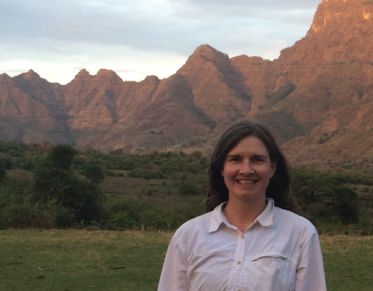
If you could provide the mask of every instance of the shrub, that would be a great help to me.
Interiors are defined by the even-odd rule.
[[[111,220],[110,218],[109,224],[110,228],[117,229],[131,229],[135,227],[138,222],[135,218],[129,211],[123,210],[112,215]]]
[[[90,184],[95,187],[103,181],[105,176],[104,175],[102,168],[96,163],[92,162],[90,162],[86,164],[83,169],[84,170],[84,174],[87,178],[88,179]]]
[[[48,158],[39,165],[35,171],[34,175],[33,194],[33,200],[38,203],[47,204],[54,200],[61,208],[57,208],[56,213],[57,224],[62,227],[66,227],[72,225],[72,221],[75,223],[80,223],[87,224],[100,219],[101,211],[101,203],[102,196],[97,187],[99,180],[103,178],[101,169],[95,165],[91,165],[86,169],[90,183],[76,176],[71,169],[72,159],[76,151],[68,146],[55,146],[52,150]]]
[[[72,226],[73,226],[76,221],[76,219],[72,210],[62,206],[58,206],[56,209],[55,214],[55,221],[56,227],[61,228],[68,228]]]
[[[52,150],[49,155],[48,158],[54,165],[56,167],[60,169],[65,169],[65,170],[69,169],[72,164],[76,152],[74,148],[68,145],[56,145]]]
[[[338,221],[345,224],[357,222],[359,218],[359,213],[358,209],[357,196],[354,191],[343,184],[350,182],[352,178],[342,175],[328,175],[315,172],[300,171],[293,174],[293,192],[296,197],[300,207],[306,216],[313,220]]]
[[[180,183],[178,189],[180,194],[189,195],[196,195],[200,194],[200,192],[198,188],[193,182],[189,181],[184,181]]]

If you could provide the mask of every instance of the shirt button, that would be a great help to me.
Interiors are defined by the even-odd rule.
[[[241,261],[237,261],[237,265],[240,265],[241,263]]]

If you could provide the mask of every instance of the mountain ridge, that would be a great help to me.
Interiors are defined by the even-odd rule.
[[[292,162],[296,164],[329,163],[373,163],[373,80],[373,2],[361,0],[324,0],[319,5],[312,24],[306,35],[292,46],[281,51],[279,58],[271,61],[245,55],[230,57],[206,44],[198,47],[175,74],[163,80],[151,75],[139,82],[124,81],[112,70],[101,69],[94,75],[83,69],[67,84],[50,83],[32,70],[12,78],[5,74],[0,74],[0,139],[33,143],[37,142],[70,143],[82,148],[94,148],[107,151],[120,150],[131,153],[169,150],[200,151],[208,154],[216,139],[225,128],[237,120],[248,119],[258,120],[271,128]]]

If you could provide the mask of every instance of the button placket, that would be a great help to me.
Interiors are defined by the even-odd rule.
[[[236,244],[237,242],[234,258],[233,267],[230,275],[228,281],[229,290],[237,290],[237,288],[241,285],[237,284],[240,282],[241,273],[243,264],[245,247],[244,246],[244,241],[242,238],[243,235],[241,231],[237,230],[236,231],[236,238],[237,236]]]
[[[244,253],[245,249],[244,244],[244,234],[241,232],[239,232],[239,236],[237,249],[236,264],[239,265],[243,262],[244,258]]]
[[[243,232],[239,232],[238,242],[237,253],[237,262],[236,260],[237,268],[237,279],[236,284],[237,282],[237,288],[239,285],[242,290],[243,272],[245,256],[245,237]]]

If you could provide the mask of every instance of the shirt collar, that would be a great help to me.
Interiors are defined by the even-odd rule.
[[[210,218],[210,225],[208,229],[208,231],[209,233],[217,231],[222,224],[229,224],[223,212],[223,209],[227,202],[223,202],[216,207],[215,208],[212,212]]]
[[[220,204],[212,211],[210,218],[210,224],[208,230],[209,233],[217,231],[222,224],[224,224],[228,226],[230,226],[230,224],[225,216],[223,212],[223,209],[227,202],[224,202]],[[269,198],[267,198],[267,204],[264,210],[255,220],[253,224],[257,223],[256,222],[265,227],[270,226],[273,224],[274,207],[274,203],[273,199]]]
[[[271,198],[267,198],[267,203],[266,207],[262,213],[256,218],[256,221],[263,226],[270,226],[273,224],[274,206],[274,200]]]

